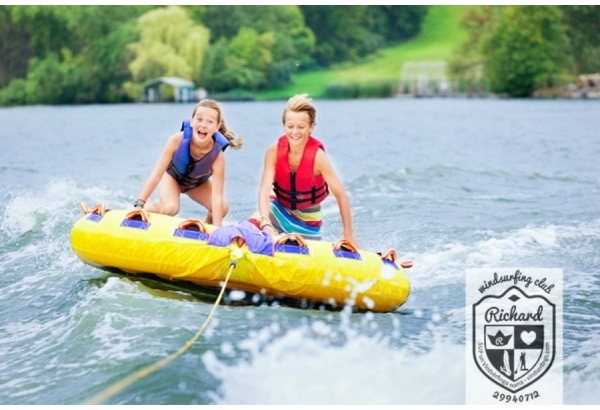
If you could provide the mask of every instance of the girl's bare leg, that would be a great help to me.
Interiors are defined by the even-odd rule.
[[[192,189],[186,192],[191,199],[203,206],[208,210],[207,216],[205,222],[211,224],[213,223],[212,218],[212,185],[210,179],[207,182],[198,187]],[[228,202],[223,198],[223,218],[227,214],[229,207]]]
[[[159,186],[160,198],[153,202],[147,203],[144,209],[150,212],[154,212],[167,215],[175,216],[179,212],[180,206],[180,198],[181,190],[179,184],[169,174],[165,173],[162,177]]]

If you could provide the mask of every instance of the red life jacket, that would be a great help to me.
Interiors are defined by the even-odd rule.
[[[278,141],[273,188],[278,201],[287,208],[292,210],[308,208],[322,202],[327,196],[329,192],[328,187],[322,175],[314,175],[314,166],[316,154],[319,148],[324,149],[323,143],[310,136],[304,150],[299,166],[295,172],[291,171],[288,160],[289,144],[285,135],[280,137]]]

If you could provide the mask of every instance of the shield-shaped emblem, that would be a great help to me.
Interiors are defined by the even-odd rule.
[[[555,305],[542,295],[528,295],[516,286],[512,286],[499,295],[487,295],[473,305],[473,351],[475,362],[480,371],[493,382],[513,393],[518,392],[538,380],[550,369],[555,357]]]

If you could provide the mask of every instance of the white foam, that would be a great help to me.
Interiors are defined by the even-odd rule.
[[[217,404],[437,404],[460,404],[464,402],[464,360],[457,361],[455,357],[464,357],[464,346],[438,340],[434,341],[430,350],[417,356],[403,348],[393,348],[387,339],[376,336],[355,335],[342,345],[333,345],[309,334],[316,329],[321,334],[329,334],[323,329],[326,325],[322,322],[309,328],[305,326],[291,330],[284,335],[272,340],[264,349],[252,348],[253,356],[251,361],[230,365],[220,361],[212,351],[205,353],[202,359],[209,372],[221,380],[220,394],[211,393],[211,398]],[[263,345],[265,341],[259,336],[243,342],[247,344]]]
[[[598,359],[592,369],[594,370],[587,369],[583,371],[575,370],[567,373],[564,380],[564,402],[577,405],[583,404],[586,405],[597,405],[600,401],[600,389],[597,388],[600,386],[600,368],[598,365]]]
[[[246,294],[244,291],[234,290],[230,292],[228,296],[233,301],[237,301],[242,300],[245,298]]]
[[[0,230],[15,238],[35,229],[40,229],[47,235],[51,234],[58,223],[64,222],[66,216],[79,212],[79,203],[83,201],[96,204],[106,202],[112,193],[95,187],[83,189],[78,187],[75,183],[69,180],[51,180],[44,191],[22,191],[7,201],[3,216],[0,220]]]
[[[414,257],[415,265],[410,271],[411,283],[412,287],[427,286],[434,280],[436,285],[463,280],[466,267],[499,266],[506,263],[513,263],[514,259],[540,252],[559,248],[564,229],[552,225],[542,227],[536,227],[528,226],[503,234],[486,231],[481,234],[492,237],[469,244],[455,242],[439,245],[433,250]],[[568,231],[568,236],[572,234]]]

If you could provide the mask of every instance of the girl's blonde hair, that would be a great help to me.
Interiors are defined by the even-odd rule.
[[[312,102],[312,99],[308,97],[308,93],[304,93],[295,95],[288,100],[284,109],[283,114],[282,120],[285,125],[285,119],[287,111],[298,112],[305,112],[308,114],[310,123],[311,125],[315,124],[316,116],[316,109]]]
[[[192,116],[193,118],[198,108],[201,107],[211,108],[218,112],[219,129],[218,130],[226,137],[230,144],[231,148],[235,149],[239,149],[243,146],[244,140],[243,138],[230,129],[228,128],[222,115],[222,110],[221,106],[217,101],[210,99],[203,99],[197,103],[193,111]]]

